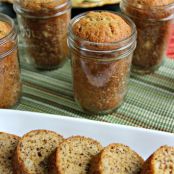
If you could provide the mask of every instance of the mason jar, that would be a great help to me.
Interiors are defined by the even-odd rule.
[[[70,0],[50,0],[46,1],[42,0],[34,1],[36,0],[15,0],[14,5],[14,10],[16,11],[20,32],[20,43],[22,48],[21,51],[21,58],[25,58],[28,63],[39,69],[48,70],[55,69],[63,66],[64,63],[68,57],[67,36],[67,30],[68,26],[71,16],[71,4]]]
[[[76,101],[83,110],[90,113],[102,114],[109,113],[113,111],[119,107],[124,100],[127,93],[130,71],[132,60],[132,56],[136,46],[136,28],[133,22],[127,17],[123,15],[112,12],[114,14],[119,16],[130,26],[131,30],[131,35],[123,40],[117,42],[105,43],[101,43],[93,42],[80,38],[74,34],[73,29],[74,25],[80,20],[84,18],[88,13],[88,12],[76,17],[71,21],[69,27],[69,31],[68,42],[70,50],[72,65],[73,86],[74,96]]]
[[[15,27],[13,20],[9,17],[5,15],[0,13],[0,108],[10,108],[16,105],[18,102],[21,96],[21,92],[22,88],[20,76],[20,69],[18,55],[17,35]]]
[[[142,74],[147,74],[152,73],[160,67],[163,63],[166,56],[167,48],[168,43],[171,30],[173,28],[174,8],[174,3],[168,4],[164,4],[163,2],[165,1],[146,1],[152,3],[159,2],[159,4],[149,4],[145,4],[140,1],[136,2],[137,1],[127,0],[122,0],[120,6],[122,11],[134,21],[136,25],[138,34],[137,43],[137,47],[134,54],[133,59],[133,66],[132,70],[137,73]]]

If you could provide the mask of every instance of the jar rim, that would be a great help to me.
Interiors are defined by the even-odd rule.
[[[136,27],[133,21],[127,16],[123,14],[117,12],[104,10],[95,10],[92,12],[109,12],[118,15],[126,21],[131,28],[132,31],[130,36],[127,37],[121,40],[114,42],[109,42],[103,43],[93,42],[82,38],[78,36],[73,33],[73,28],[74,24],[82,18],[86,16],[90,11],[83,13],[79,15],[78,15],[71,20],[68,29],[69,39],[72,40],[76,39],[80,41],[85,42],[87,44],[93,45],[96,46],[115,46],[120,44],[124,45],[124,43],[127,43],[131,41],[136,43],[137,33]],[[120,51],[123,49],[121,47],[114,50],[109,50],[108,52]],[[87,50],[85,47],[85,51],[91,51],[98,52],[102,52],[101,50],[99,51],[91,50]],[[108,51],[104,50],[104,52],[106,52]]]
[[[121,10],[125,13],[125,7],[128,7],[139,14],[141,17],[141,13],[146,13],[150,15],[147,18],[144,14],[144,16],[143,20],[148,21],[153,21],[151,22],[157,21],[161,22],[162,21],[173,20],[174,18],[174,2],[166,5],[153,6],[149,6],[145,5],[146,6],[140,5],[141,6],[133,5],[133,4],[128,2],[128,0],[122,0],[120,4],[120,5]],[[138,20],[139,16],[136,14],[137,15],[130,14],[127,16],[137,18]],[[165,14],[161,16],[159,15],[155,15],[158,14],[163,14],[161,13]]]
[[[7,35],[0,39],[0,46],[5,44],[11,41],[11,40],[15,40],[17,39],[17,35],[14,21],[8,16],[4,14],[0,13],[0,21],[2,21],[6,22],[11,25],[11,30]],[[0,54],[0,59],[2,59],[10,54],[17,48],[17,44],[18,43],[14,44],[14,46],[8,50]]]
[[[14,38],[14,33],[16,35],[14,31],[15,31],[15,25],[13,20],[8,16],[2,13],[0,13],[0,21],[6,22],[11,25],[11,29],[9,33],[5,36],[1,38],[0,39],[0,45],[5,44],[7,41],[8,40],[12,38],[13,36]]]
[[[174,2],[164,5],[162,5],[151,6],[143,5],[145,6],[141,5],[141,8],[136,6],[137,5],[133,5],[133,4],[128,2],[128,0],[122,0],[123,3],[127,3],[128,4],[132,7],[138,9],[148,9],[145,7],[150,7],[150,9],[156,10],[154,9],[159,10],[162,8],[169,8],[174,7]]]
[[[37,17],[33,15],[30,14],[26,16],[30,17],[39,18],[48,18],[54,16],[59,16],[65,13],[66,11],[70,9],[72,5],[71,1],[69,0],[67,0],[67,1],[60,5],[58,5],[51,9],[46,12],[48,13],[53,10],[60,10],[65,7],[67,6],[69,7],[64,10],[65,12],[62,12],[61,11],[57,13],[52,15],[38,16]],[[25,8],[21,6],[19,1],[21,0],[14,0],[13,7],[16,13],[20,13],[18,14],[25,13],[23,14],[32,13],[36,11]],[[61,0],[55,0],[52,2],[48,2],[43,4],[49,4],[54,3],[59,1]],[[39,4],[38,2],[37,4]]]

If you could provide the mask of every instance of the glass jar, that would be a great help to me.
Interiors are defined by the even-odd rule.
[[[21,94],[22,85],[21,84],[20,73],[20,69],[18,56],[17,41],[17,35],[15,27],[13,20],[9,17],[5,15],[0,13],[0,108],[10,108],[16,105],[20,98]]]
[[[68,57],[67,36],[67,30],[68,26],[71,16],[71,4],[70,0],[49,0],[45,2],[44,0],[38,0],[36,3],[35,0],[15,0],[14,5],[14,9],[16,12],[20,30],[20,36],[21,46],[23,47],[22,51],[23,56],[26,58],[27,62],[35,66],[36,68],[48,70],[55,69],[59,67],[62,67],[65,61]]]
[[[91,113],[102,114],[109,113],[111,112],[120,106],[127,92],[131,65],[133,52],[136,46],[136,28],[134,24],[130,19],[123,15],[118,14],[113,12],[113,13],[118,15],[126,21],[131,28],[131,36],[125,39],[118,42],[105,43],[101,43],[91,42],[80,38],[73,33],[73,26],[81,19],[86,16],[87,13],[82,14],[74,18],[71,22],[69,28],[69,34],[68,41],[71,54],[72,65],[73,85],[74,95],[75,99],[80,106],[83,110]]]
[[[133,71],[140,74],[147,74],[152,73],[160,67],[164,60],[165,55],[166,57],[167,46],[171,30],[173,24],[174,12],[174,3],[167,5],[155,6],[149,5],[149,6],[141,4],[133,3],[133,1],[131,0],[122,0],[120,5],[122,12],[123,12],[131,18],[135,23],[137,28],[138,36],[137,43],[137,47],[134,53],[133,60]],[[154,2],[152,1],[147,1],[150,2]],[[162,3],[162,1],[158,2]],[[138,2],[141,3],[141,1]]]

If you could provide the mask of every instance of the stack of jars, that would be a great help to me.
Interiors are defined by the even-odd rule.
[[[62,67],[67,58],[70,56],[71,60],[73,79],[73,87],[75,99],[81,108],[85,111],[98,114],[109,113],[113,111],[119,107],[123,101],[127,93],[130,70],[140,74],[147,74],[152,73],[160,67],[164,60],[167,45],[174,16],[174,0],[167,0],[163,1],[159,0],[122,0],[120,6],[123,13],[119,13],[104,11],[99,11],[89,12],[79,15],[70,21],[71,13],[71,4],[70,0],[15,0],[14,4],[14,8],[17,14],[20,33],[19,34],[24,50],[23,55],[28,63],[39,69],[46,70],[50,70]],[[2,14],[0,19],[6,22],[7,28],[11,26],[10,32],[2,38],[0,36],[0,47],[4,48],[4,52],[0,52],[0,81],[2,85],[0,87],[0,108],[12,107],[19,99],[21,88],[16,39],[16,34],[13,22]],[[4,98],[7,94],[8,89],[8,97]]]

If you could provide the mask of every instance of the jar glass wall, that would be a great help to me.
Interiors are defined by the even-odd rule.
[[[142,74],[146,74],[151,73],[158,69],[163,62],[165,57],[166,57],[167,46],[172,27],[173,27],[174,9],[174,3],[168,5],[152,6],[142,5],[134,3],[132,3],[132,0],[123,0],[120,5],[122,11],[127,15],[135,22],[137,29],[138,34],[137,45],[133,58],[133,71]],[[151,2],[153,1],[148,1]],[[161,2],[163,1],[158,1]]]
[[[26,58],[27,62],[35,66],[36,68],[48,70],[54,69],[62,66],[68,57],[67,36],[67,30],[71,15],[71,4],[70,0],[50,0],[46,2],[42,0],[36,2],[33,0],[30,1],[26,0],[15,0],[14,6],[15,12],[16,10],[20,31],[20,36],[19,36],[21,43],[23,55]]]
[[[0,108],[10,108],[16,105],[18,102],[21,96],[21,92],[22,88],[20,76],[20,69],[18,55],[17,38],[17,34],[15,28],[14,23],[11,18],[5,15],[0,13]]]
[[[119,14],[130,26],[132,32],[131,36],[119,42],[111,43],[97,43],[84,40],[74,35],[73,31],[73,27],[77,21],[86,16],[87,12],[83,14],[78,16],[71,21],[69,28],[69,38],[68,40],[71,53],[72,66],[73,84],[74,95],[75,99],[80,106],[85,111],[93,113],[102,114],[111,112],[120,106],[124,99],[127,93],[129,77],[132,60],[132,55],[134,50],[136,46],[136,29],[134,23],[126,17]]]

